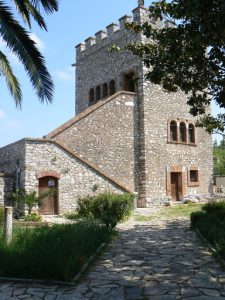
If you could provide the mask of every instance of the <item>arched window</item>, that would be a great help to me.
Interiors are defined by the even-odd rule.
[[[103,95],[102,93],[104,99],[105,98],[108,96],[108,87],[107,83],[104,83],[103,86]]]
[[[188,142],[191,143],[195,143],[195,129],[193,124],[189,124],[188,127]]]
[[[178,140],[177,135],[177,123],[175,121],[171,121],[170,126],[170,140],[172,141],[176,141]]]
[[[89,102],[90,104],[94,102],[95,98],[94,100],[94,90],[92,87],[89,92]]]
[[[186,124],[183,122],[181,122],[180,125],[180,142],[186,142],[187,141],[186,138]]]
[[[96,88],[96,97],[95,98],[97,101],[101,99],[101,88],[102,87],[98,86]]]
[[[111,80],[109,84],[109,94],[111,95],[115,94],[115,81],[113,80]]]

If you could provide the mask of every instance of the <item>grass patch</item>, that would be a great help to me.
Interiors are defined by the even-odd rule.
[[[137,221],[150,221],[152,220],[161,218],[162,219],[169,219],[185,217],[190,217],[191,213],[193,212],[200,211],[202,206],[201,204],[189,203],[187,204],[180,204],[163,208],[156,212],[148,216],[144,216],[137,213],[134,214],[134,219]]]
[[[0,275],[10,277],[31,278],[49,280],[59,280],[70,281],[78,273],[82,266],[86,261],[102,243],[110,239],[113,233],[104,226],[102,226],[95,222],[91,221],[87,221],[74,224],[46,226],[35,228],[20,228],[15,227],[13,235],[13,242],[8,246],[2,242],[2,236],[0,236]]]
[[[206,239],[215,249],[218,254],[225,260],[225,201],[221,202],[209,203],[203,206],[201,211],[191,213],[191,228],[195,230],[198,229],[200,232]]]

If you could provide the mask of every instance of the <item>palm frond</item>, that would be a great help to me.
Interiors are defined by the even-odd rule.
[[[28,24],[29,28],[31,28],[31,27],[30,14],[42,29],[43,27],[46,31],[47,29],[47,27],[43,18],[34,5],[31,4],[30,0],[13,0],[14,3],[18,12],[22,17],[24,21],[24,22]]]
[[[40,8],[40,6],[41,4],[46,13],[50,14],[54,12],[54,11],[58,11],[58,0],[31,0],[31,2],[36,8]]]
[[[22,93],[20,87],[20,85],[16,77],[13,73],[12,69],[8,60],[5,54],[0,51],[0,68],[1,74],[5,77],[7,85],[15,101],[16,105],[16,106],[21,107],[22,97]]]
[[[18,12],[22,17],[25,23],[31,28],[30,15],[30,14],[25,3],[26,3],[26,0],[13,0],[15,4],[16,8]]]
[[[45,61],[42,55],[39,51],[35,45],[34,41],[30,38],[28,33],[14,18],[9,8],[0,0],[0,34],[10,50],[17,55],[18,59],[22,62],[34,88],[41,102],[52,102],[53,90],[54,86],[50,75],[45,65]]]
[[[43,17],[42,16],[39,12],[35,7],[35,6],[31,4],[29,0],[26,0],[25,2],[25,6],[26,6],[29,12],[37,23],[38,23],[39,26],[47,31],[47,27]]]

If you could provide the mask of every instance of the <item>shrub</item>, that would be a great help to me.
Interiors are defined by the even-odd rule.
[[[83,217],[91,217],[92,215],[92,202],[94,198],[95,197],[87,196],[83,198],[79,198],[78,201],[77,211],[80,216]]]
[[[217,250],[225,259],[225,234],[224,236],[225,228],[225,201],[221,202],[217,202],[209,203],[203,206],[201,212],[195,212],[191,214],[191,227],[194,229],[198,229],[201,233]]]
[[[42,221],[42,219],[41,215],[40,215],[36,213],[32,213],[30,214],[29,214],[24,217],[24,221],[28,221],[35,222]]]
[[[81,218],[79,214],[76,212],[68,212],[64,214],[64,217],[69,220],[77,220]]]
[[[98,195],[94,197],[87,197],[79,200],[78,208],[77,210],[79,215],[86,217],[93,217],[96,219],[100,219],[107,227],[114,228],[118,222],[127,218],[130,216],[134,207],[134,195],[130,194],[115,194],[107,192]]]

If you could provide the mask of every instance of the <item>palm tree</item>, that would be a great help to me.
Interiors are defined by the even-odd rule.
[[[20,25],[8,4],[5,4],[3,0],[0,0],[0,36],[6,44],[9,50],[15,54],[23,65],[29,77],[35,91],[38,97],[41,102],[52,102],[54,84],[46,67],[44,58],[38,49],[35,43],[31,38],[28,31],[24,27]],[[43,29],[47,31],[47,27],[44,19],[41,14],[41,8],[48,14],[58,10],[58,0],[13,0],[18,13],[23,19],[25,23],[31,30],[31,18]],[[0,75],[5,77],[9,90],[15,101],[16,107],[21,107],[22,97],[22,93],[19,82],[13,72],[12,68],[6,55],[0,50]]]

